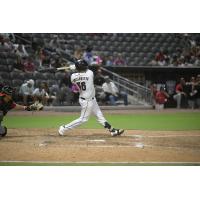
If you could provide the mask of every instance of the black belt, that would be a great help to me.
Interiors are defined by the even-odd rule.
[[[87,100],[85,98],[81,97],[79,97],[83,100]],[[94,98],[95,97],[92,97],[92,101]]]

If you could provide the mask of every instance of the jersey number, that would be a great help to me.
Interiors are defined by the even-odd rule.
[[[84,82],[77,82],[78,85],[81,90],[84,91],[86,90],[86,83]]]

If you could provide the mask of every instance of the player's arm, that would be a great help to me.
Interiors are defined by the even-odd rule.
[[[40,103],[35,103],[31,105],[27,106],[21,105],[14,103],[13,102],[12,108],[16,110],[18,110],[25,111],[23,110],[30,111],[36,111],[37,110],[38,111],[43,110],[43,105]]]
[[[23,111],[24,109],[25,111],[27,106],[20,105],[15,103],[15,107],[14,105],[13,109],[18,110],[22,110]]]
[[[80,89],[81,90],[79,85],[75,82],[75,75],[73,73],[71,76],[71,83],[75,85],[76,85],[76,86],[78,89],[80,93]]]

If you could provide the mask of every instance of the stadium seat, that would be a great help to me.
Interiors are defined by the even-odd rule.
[[[14,86],[12,84],[12,81],[9,79],[3,79],[2,82],[3,83],[6,85],[10,86]]]
[[[52,85],[58,84],[56,80],[47,80],[47,83],[50,88]]]
[[[41,83],[46,81],[42,80],[44,79],[36,79],[35,82],[34,86],[35,88],[40,86]]]
[[[46,80],[49,79],[55,79],[54,73],[51,73],[47,72],[43,74]]]
[[[5,58],[1,58],[0,61],[0,65],[7,65],[7,59]]]
[[[15,87],[20,87],[24,82],[24,81],[19,79],[16,79],[12,80],[12,85]]]
[[[9,72],[10,70],[10,68],[6,65],[1,64],[0,67],[0,72]]]
[[[66,73],[61,72],[57,72],[56,74],[55,72],[55,76],[56,80],[62,80],[64,78],[65,74]]]
[[[39,72],[35,72],[33,75],[35,76],[33,76],[35,80],[39,79],[43,79],[43,80],[47,79],[44,75],[44,74]]]
[[[10,73],[8,72],[0,72],[0,76],[4,79],[10,79]]]
[[[22,72],[18,72],[12,71],[14,72],[10,72],[10,75],[11,79],[15,79],[24,80],[24,73]]]

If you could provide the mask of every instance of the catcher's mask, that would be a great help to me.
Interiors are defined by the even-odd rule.
[[[1,90],[2,93],[12,96],[14,89],[12,87],[8,86],[4,86]]]
[[[78,71],[80,71],[88,69],[88,63],[83,59],[79,59],[81,60],[77,60],[75,63],[75,66]]]

